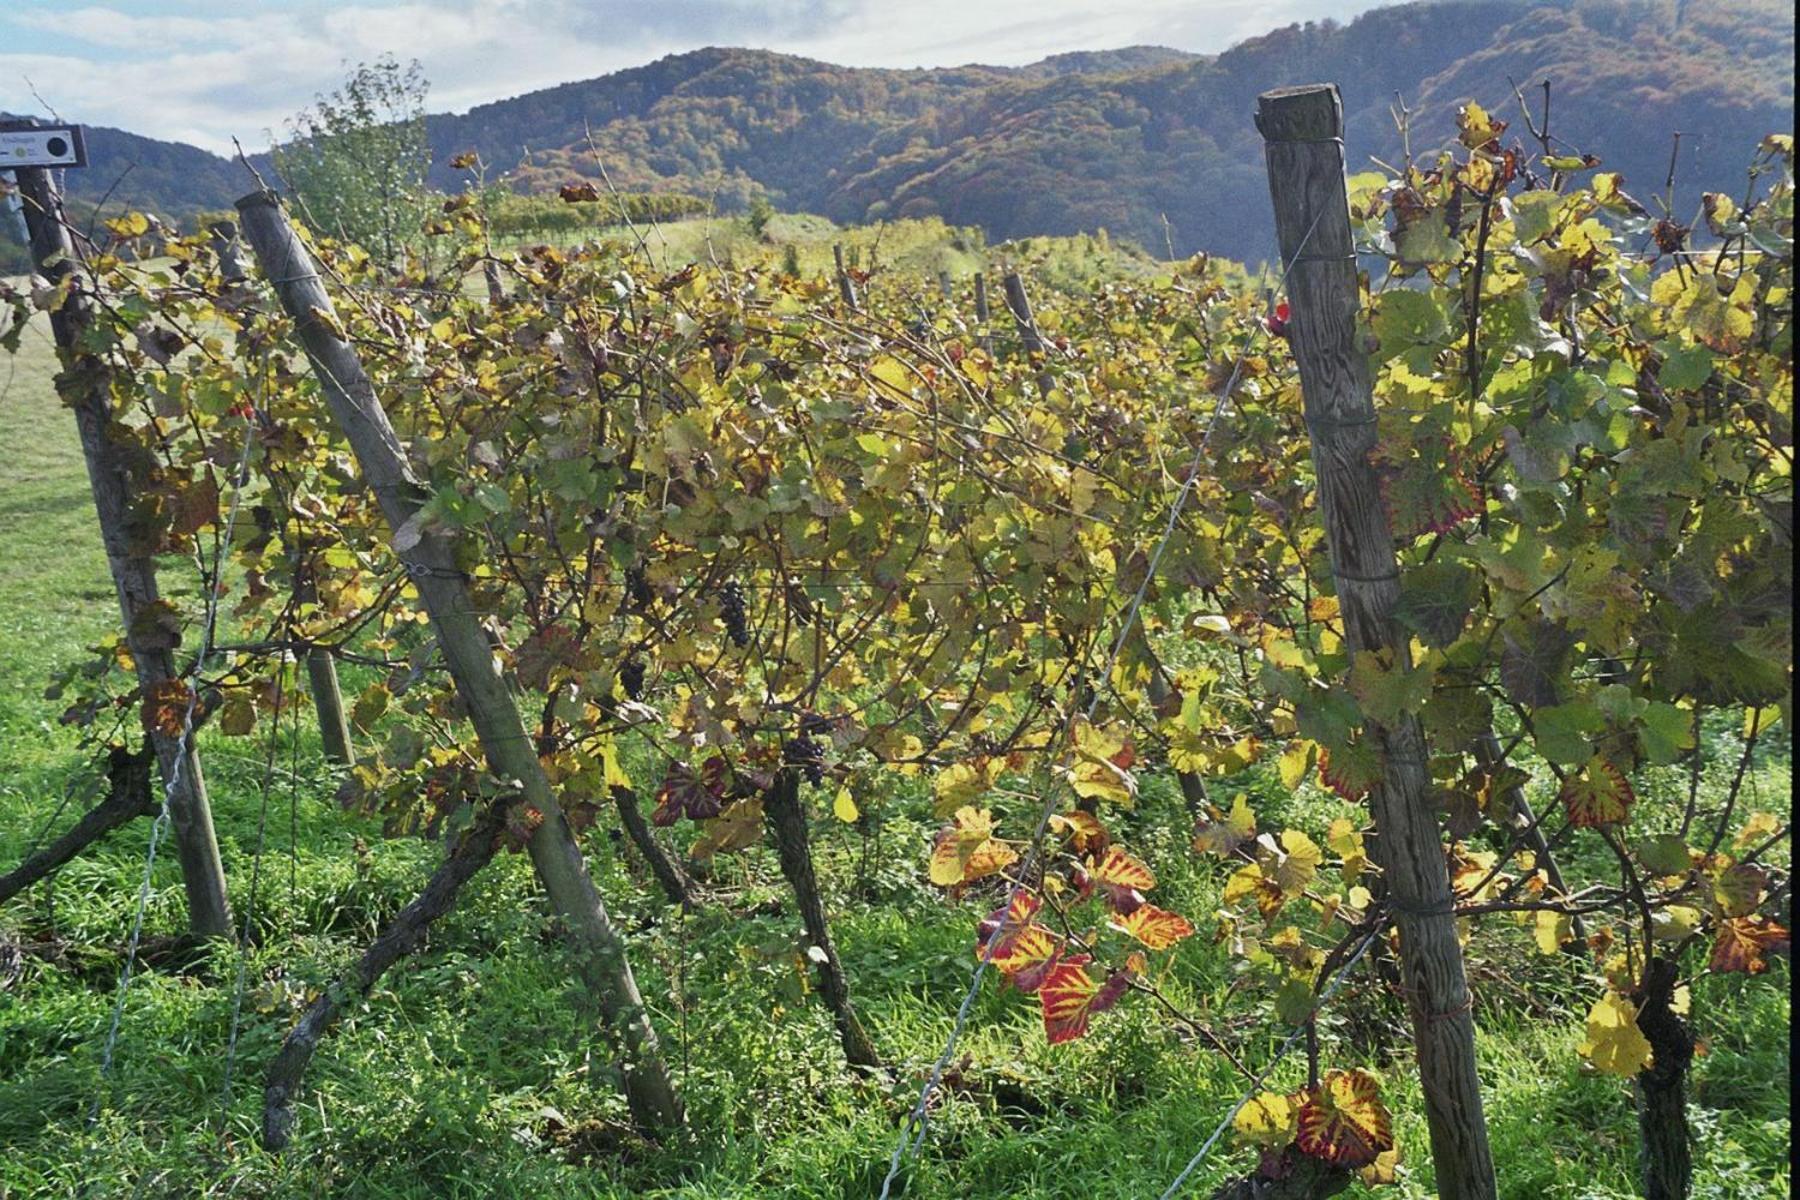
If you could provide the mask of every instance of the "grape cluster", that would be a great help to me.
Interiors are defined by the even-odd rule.
[[[634,564],[625,571],[625,583],[631,606],[639,612],[649,609],[653,601],[654,597],[642,567]]]
[[[744,595],[741,585],[734,581],[727,581],[718,588],[717,595],[721,619],[733,644],[740,648],[747,646],[750,640]]]
[[[798,769],[810,783],[817,785],[823,782],[824,747],[810,735],[802,734],[784,743],[782,750],[783,763]]]
[[[641,699],[645,677],[645,667],[643,662],[636,658],[629,658],[619,667],[619,679],[628,698],[635,701]]]

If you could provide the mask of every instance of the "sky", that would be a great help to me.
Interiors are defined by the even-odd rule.
[[[403,61],[418,58],[431,84],[429,111],[453,111],[568,81],[585,79],[703,46],[748,46],[804,55],[850,66],[927,67],[979,62],[1018,66],[1054,53],[1153,43],[1207,54],[1288,23],[1329,17],[1344,21],[1384,0],[116,0],[91,5],[75,0],[0,0],[0,111],[47,114],[229,152],[233,135],[254,152],[319,92],[334,90],[350,65],[391,52]]]

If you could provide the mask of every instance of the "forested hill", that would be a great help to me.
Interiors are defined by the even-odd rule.
[[[761,192],[783,209],[818,212],[841,221],[934,214],[1005,237],[1106,228],[1161,252],[1168,236],[1179,254],[1201,249],[1252,260],[1268,257],[1270,241],[1261,148],[1249,118],[1257,92],[1285,84],[1332,79],[1344,90],[1352,170],[1373,155],[1393,163],[1404,149],[1391,109],[1398,96],[1409,110],[1415,152],[1450,135],[1455,106],[1470,99],[1499,110],[1524,135],[1508,79],[1527,85],[1536,106],[1539,80],[1552,80],[1551,132],[1575,149],[1596,151],[1641,194],[1662,190],[1674,130],[1683,133],[1678,203],[1693,204],[1702,188],[1740,190],[1743,166],[1762,133],[1793,128],[1794,17],[1780,0],[1443,0],[1374,10],[1351,22],[1289,26],[1207,58],[1151,46],[1063,55],[1019,69],[983,66],[907,71],[849,68],[763,51],[709,48],[429,120],[440,186],[455,186],[447,158],[470,148],[522,190],[549,190],[578,178],[598,180],[601,161],[618,188],[678,190],[712,197],[729,210]],[[224,160],[189,147],[125,145],[141,161],[120,194],[169,212],[216,206],[242,188]],[[104,130],[96,130],[94,171],[71,173],[71,185],[98,193],[119,174]]]

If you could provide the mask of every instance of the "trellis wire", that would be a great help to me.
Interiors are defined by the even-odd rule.
[[[1306,1031],[1307,1022],[1303,1022],[1291,1032],[1237,1102],[1231,1108],[1161,1196],[1159,1200],[1172,1200],[1244,1107],[1260,1093],[1266,1080]],[[1317,998],[1312,1007],[1314,1012],[1335,994],[1352,969],[1379,935],[1383,922],[1377,916],[1374,926]]]
[[[247,979],[250,941],[258,905],[260,877],[265,845],[270,796],[279,744],[281,714],[286,698],[285,660],[277,676],[276,695],[260,791],[260,804],[250,886],[238,949],[238,966],[234,987],[231,1019],[221,1093],[221,1125],[229,1119],[235,1061],[241,1025],[242,1006]],[[297,744],[299,736],[297,712],[290,722],[292,737]]]
[[[1012,908],[1024,886],[1023,877],[1013,885],[1002,908],[1000,927],[990,936],[975,969],[945,1045],[902,1128],[879,1194],[881,1200],[888,1200],[903,1160],[918,1152],[929,1126],[928,1106],[959,1041],[983,978],[1011,920]],[[1129,637],[1155,574],[1178,526],[1182,511],[1199,478],[1199,469],[1207,453],[1214,432],[1240,376],[1256,328],[1255,324],[1245,330],[1231,374],[1218,398],[1187,469],[1180,489],[1171,503],[1167,523],[1127,609],[1099,678],[1108,679]],[[1056,802],[1055,791],[1048,788],[1030,843],[1030,856],[1035,856],[1040,850]],[[1303,236],[1278,281],[1278,291],[1316,229],[1324,210],[1320,210]],[[1097,707],[1102,693],[1096,688],[1083,714],[1090,719]]]
[[[101,1077],[103,1081],[110,1077],[124,1006],[139,946],[152,885],[152,873],[160,840],[171,822],[171,805],[192,743],[199,693],[191,684],[173,760],[157,815],[152,824],[130,937],[101,1058]],[[189,674],[197,676],[211,652],[216,629],[223,568],[229,556],[255,438],[254,413],[244,416],[243,427],[245,442],[233,480],[234,487],[222,536],[216,548],[206,603],[200,645]],[[98,1117],[102,1096],[96,1095],[89,1121]]]

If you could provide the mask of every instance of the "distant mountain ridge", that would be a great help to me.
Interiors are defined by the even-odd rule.
[[[1702,188],[1740,190],[1748,156],[1764,133],[1793,130],[1794,11],[1776,0],[1441,0],[1373,10],[1342,26],[1329,21],[1285,27],[1211,57],[1148,46],[1060,55],[1023,67],[970,66],[911,70],[848,68],[768,51],[710,48],[428,119],[437,185],[460,186],[447,159],[471,148],[515,188],[542,192],[582,178],[626,188],[711,194],[728,210],[764,193],[779,207],[849,221],[934,214],[1002,238],[1106,228],[1157,250],[1206,250],[1252,261],[1270,256],[1270,231],[1260,143],[1249,118],[1258,92],[1281,85],[1331,79],[1343,89],[1350,169],[1404,153],[1391,106],[1404,98],[1415,152],[1448,139],[1456,106],[1472,99],[1496,109],[1524,134],[1509,77],[1541,103],[1538,80],[1552,80],[1552,133],[1623,171],[1640,194],[1660,190],[1674,130],[1683,131],[1677,208],[1691,208]],[[194,148],[100,128],[89,131],[94,169],[69,173],[72,192],[93,201],[118,179],[113,201],[169,213],[221,207],[246,189],[242,167]]]

